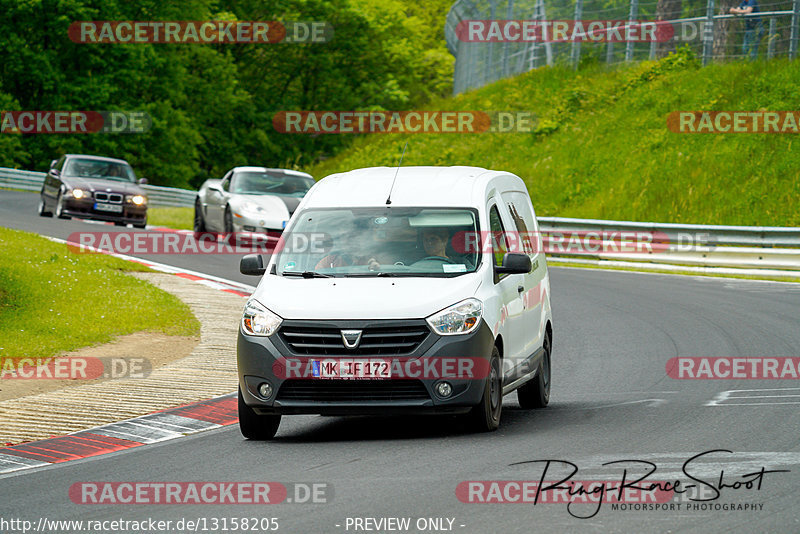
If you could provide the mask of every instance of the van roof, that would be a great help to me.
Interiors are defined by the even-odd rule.
[[[460,166],[443,167],[431,166],[411,167],[388,167],[372,167],[331,175],[319,181],[311,190],[304,201],[305,207],[358,206],[384,206],[391,188],[392,206],[418,206],[471,207],[483,204],[490,181],[497,176],[504,176],[504,189],[526,191],[521,179],[508,173],[476,167]],[[397,173],[397,178],[392,189],[392,183]]]

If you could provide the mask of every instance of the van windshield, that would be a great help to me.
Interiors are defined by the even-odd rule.
[[[285,276],[413,276],[452,277],[475,271],[481,259],[476,248],[464,245],[465,236],[478,235],[477,210],[462,208],[337,208],[304,210],[289,231],[284,232],[276,263],[278,274]]]

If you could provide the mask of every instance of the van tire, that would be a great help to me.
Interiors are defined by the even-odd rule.
[[[497,430],[499,426],[502,410],[502,377],[500,355],[498,348],[494,345],[490,360],[489,373],[481,400],[468,414],[472,429],[477,432],[488,432]]]
[[[550,334],[546,333],[543,345],[543,354],[536,377],[526,383],[517,390],[518,401],[522,409],[528,409],[545,408],[549,402],[551,386],[551,343]]]
[[[241,390],[239,387],[238,394],[238,410],[240,431],[244,437],[250,440],[269,440],[273,438],[277,432],[281,419],[281,415],[257,415],[254,410],[245,404]]]

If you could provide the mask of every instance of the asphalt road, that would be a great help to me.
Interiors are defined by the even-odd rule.
[[[506,397],[500,431],[491,434],[469,435],[455,418],[324,417],[310,416],[285,417],[274,443],[246,442],[233,426],[137,449],[6,476],[0,482],[0,518],[79,520],[205,519],[208,527],[215,517],[279,517],[279,532],[304,533],[370,532],[391,530],[354,530],[352,518],[411,517],[411,532],[444,532],[416,528],[417,518],[451,518],[453,531],[472,534],[498,532],[799,532],[800,450],[797,382],[792,380],[675,380],[664,371],[668,358],[680,356],[800,356],[800,285],[573,269],[552,268],[552,300],[555,320],[552,405],[541,411],[521,411],[513,394]],[[629,480],[644,464],[602,464],[617,460],[647,460],[658,466],[649,480],[688,480],[680,469],[693,455],[715,449],[729,449],[691,461],[687,471],[717,487],[720,477],[730,485],[761,469],[790,471],[763,475],[760,486],[724,487],[717,499],[704,504],[710,509],[687,509],[687,501],[675,497],[676,510],[615,510],[607,502],[591,517],[598,505],[461,503],[454,492],[461,481],[540,480],[546,459],[570,461],[580,469],[571,480],[590,479],[619,480],[627,466]],[[228,505],[78,505],[69,500],[70,485],[88,481],[266,481],[327,484],[331,501],[324,504]],[[0,225],[61,237],[87,226],[84,222],[41,219],[35,213],[36,196],[0,191]],[[254,280],[237,274],[237,257],[163,256],[152,259],[248,283]],[[547,479],[561,478],[563,464],[551,464]],[[763,505],[757,510],[725,510],[735,504]],[[685,495],[709,498],[711,491]]]

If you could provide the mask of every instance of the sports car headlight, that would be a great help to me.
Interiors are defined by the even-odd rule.
[[[77,188],[72,190],[72,196],[77,199],[90,198],[92,194],[88,191]]]
[[[262,207],[252,202],[242,202],[239,206],[239,211],[246,214],[250,214],[258,217],[263,216],[266,212]]]
[[[126,195],[126,201],[135,205],[139,206],[144,204],[147,202],[147,198],[142,195]]]
[[[254,299],[247,301],[243,314],[242,323],[242,328],[245,333],[256,336],[270,336],[276,332],[282,321],[281,318],[267,309]]]
[[[482,314],[482,304],[480,300],[473,298],[468,298],[430,316],[426,320],[435,332],[441,335],[453,335],[470,333],[476,328],[480,321]]]

